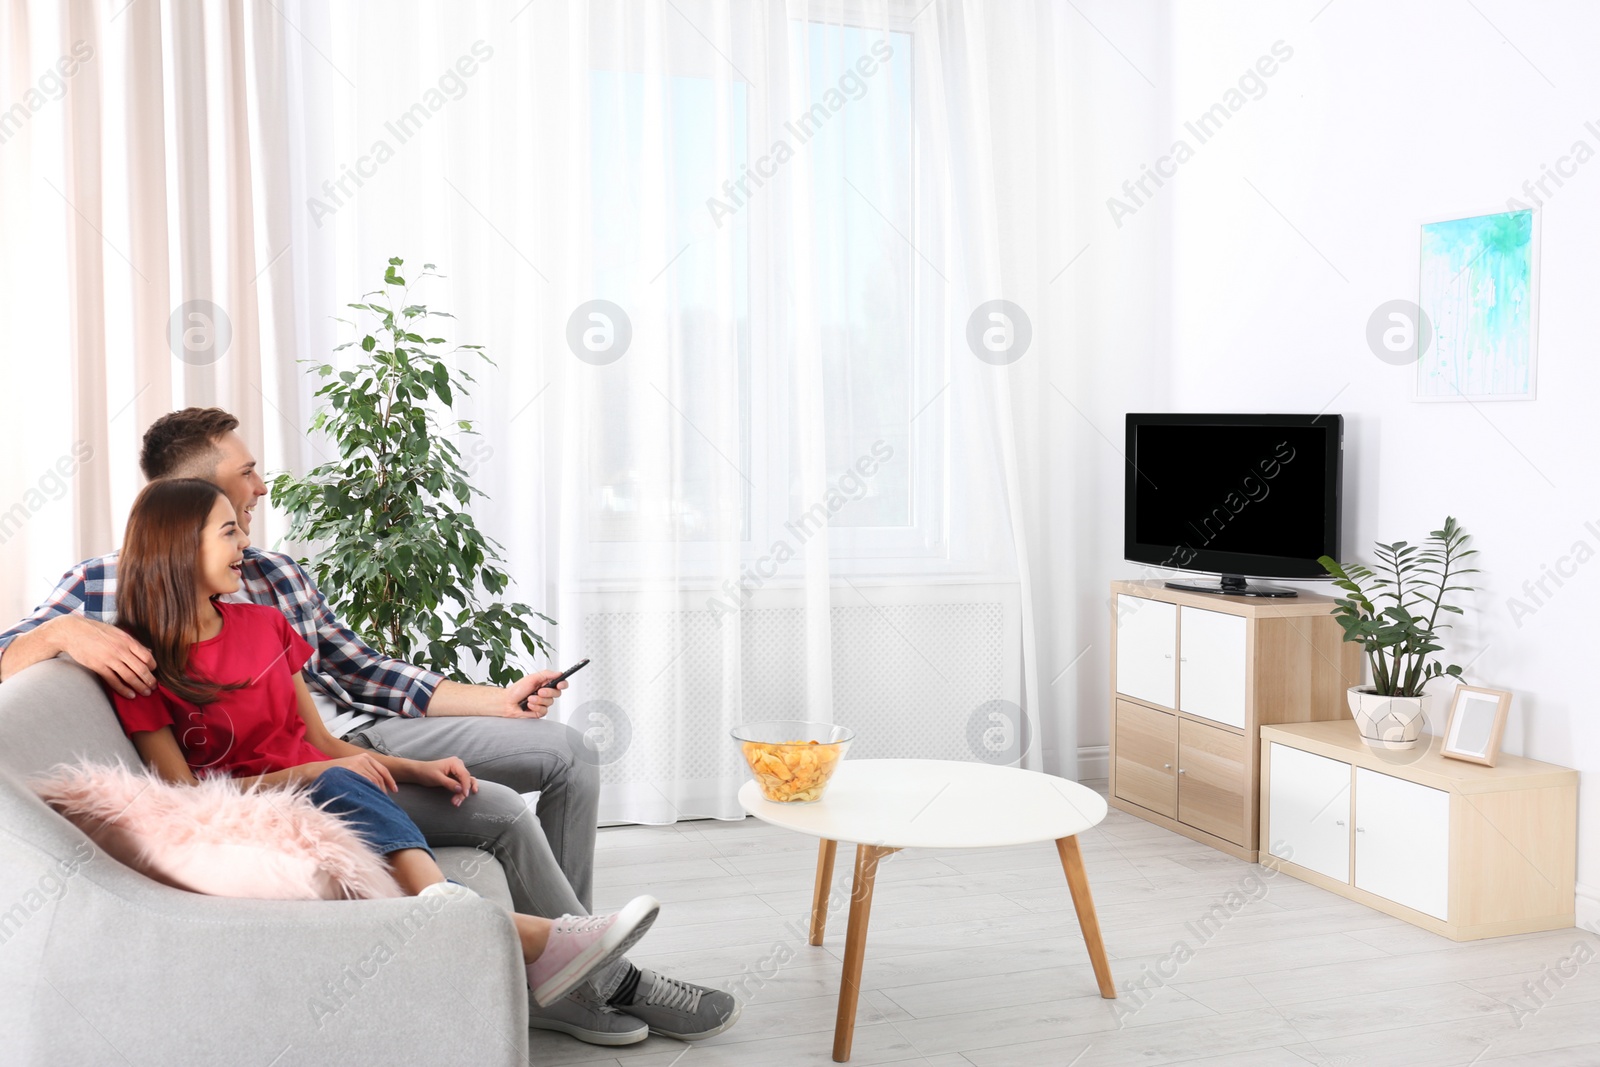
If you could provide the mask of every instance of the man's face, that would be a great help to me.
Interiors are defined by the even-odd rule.
[[[231,431],[213,440],[222,455],[217,467],[208,479],[223,490],[236,512],[239,531],[249,534],[253,510],[257,501],[268,492],[256,469],[256,461],[237,431]]]

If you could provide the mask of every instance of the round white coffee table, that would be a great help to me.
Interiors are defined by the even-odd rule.
[[[857,845],[833,1053],[835,1062],[848,1062],[851,1049],[875,875],[880,860],[901,849],[998,847],[1052,841],[1056,844],[1102,998],[1114,999],[1116,994],[1076,836],[1103,821],[1108,805],[1097,793],[1075,782],[1041,773],[979,763],[927,760],[847,760],[839,766],[822,800],[807,805],[765,801],[756,782],[746,782],[738,796],[746,812],[769,823],[820,838],[809,940],[814,947],[822,944],[837,842],[844,841]]]

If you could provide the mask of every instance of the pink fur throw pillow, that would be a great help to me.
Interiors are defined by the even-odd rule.
[[[381,857],[335,815],[318,808],[302,790],[270,787],[246,790],[229,778],[212,777],[194,786],[171,784],[146,771],[134,772],[121,764],[61,765],[32,783],[36,792],[118,861],[172,887],[214,896],[279,900],[354,899],[404,896]]]

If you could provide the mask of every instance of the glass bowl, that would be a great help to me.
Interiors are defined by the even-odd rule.
[[[854,736],[853,730],[835,724],[795,720],[770,720],[739,725],[730,731],[740,748],[753,777],[766,800],[782,803],[809,803],[821,799],[834,772],[842,761]]]

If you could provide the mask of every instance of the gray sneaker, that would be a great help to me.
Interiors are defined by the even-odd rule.
[[[529,1028],[562,1032],[590,1044],[602,1046],[616,1046],[634,1044],[645,1040],[650,1032],[648,1026],[639,1020],[595,1000],[588,992],[588,984],[580,984],[574,992],[542,1009],[529,994]]]
[[[631,1002],[621,1007],[621,1011],[646,1023],[650,1032],[684,1041],[705,1039],[727,1031],[737,1020],[742,1009],[738,1000],[727,992],[663,976],[648,969],[641,969],[640,980]]]

